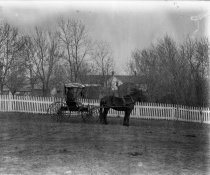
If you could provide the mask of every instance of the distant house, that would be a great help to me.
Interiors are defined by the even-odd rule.
[[[16,91],[15,95],[22,95],[20,96],[25,95],[40,96],[44,95],[42,93],[42,88],[39,84],[35,84],[33,90],[32,89],[30,84],[28,83],[29,84],[25,83],[27,84],[23,85],[23,87],[19,89],[17,89],[17,93]],[[6,86],[3,87],[3,92],[0,93],[2,94],[6,94],[4,95],[8,94],[12,94],[11,93],[8,87]]]
[[[84,88],[83,93],[83,98],[90,99],[99,99],[101,96],[101,86],[98,84],[89,84]]]
[[[111,95],[122,96],[130,93],[131,89],[134,87],[140,89],[146,90],[147,88],[145,78],[141,76],[135,75],[117,75],[112,72],[112,74],[103,76],[101,75],[87,75],[80,77],[80,81],[77,83],[88,84],[92,84],[102,85],[100,86],[91,86],[85,89],[85,98],[94,99],[100,98],[105,95]],[[15,94],[18,95],[23,95],[42,96],[43,94],[42,87],[42,83],[37,81],[33,86],[33,89],[31,86],[29,81],[27,81],[27,83]],[[50,95],[61,97],[64,95],[64,84],[54,84],[50,86]],[[9,93],[9,91],[6,87],[3,92]]]
[[[113,71],[112,74],[113,75],[108,75],[104,76],[100,75],[87,75],[81,79],[81,82],[84,83],[94,83],[101,84],[101,85],[103,88],[102,92],[101,90],[102,95],[107,95],[114,94],[120,96],[124,95],[129,93],[131,88],[135,87],[139,89],[146,90],[147,88],[145,81],[145,78],[136,75],[130,76],[132,75],[115,75]]]

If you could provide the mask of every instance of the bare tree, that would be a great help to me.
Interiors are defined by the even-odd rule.
[[[208,63],[208,50],[209,45],[207,40],[203,39],[193,40],[189,38],[182,44],[177,45],[170,37],[166,36],[163,40],[159,40],[157,44],[149,49],[139,50],[135,50],[132,54],[132,60],[129,65],[130,67],[130,71],[137,71],[137,73],[146,77],[149,93],[153,101],[162,99],[166,100],[166,96],[173,97],[172,102],[176,103],[188,105],[195,105],[200,106],[208,103],[205,98],[207,93],[207,81],[209,68]]]
[[[153,47],[152,49],[136,50],[132,53],[132,60],[129,65],[130,69],[131,74],[132,73],[136,72],[136,74],[141,76],[144,77],[145,77],[148,91],[150,95],[150,98],[154,100],[158,98],[159,94],[161,93],[161,89],[160,86],[162,83],[161,75],[162,71],[161,70],[161,66],[159,66],[159,61],[158,63],[157,55]]]
[[[85,28],[85,25],[80,22],[81,21],[67,19],[69,20],[65,21],[61,19],[59,23],[60,35],[60,39],[62,46],[64,50],[64,57],[68,64],[68,70],[70,74],[70,78],[69,76],[70,81],[75,82],[79,80],[79,77],[84,70],[82,70],[83,68],[82,64],[83,65],[85,61],[88,56],[90,49],[90,42],[88,38],[87,32]]]
[[[27,82],[29,80],[30,85],[31,89],[32,94],[34,90],[34,86],[36,82],[37,77],[36,74],[34,62],[33,62],[35,58],[35,49],[32,37],[28,35],[25,35],[23,39],[24,39],[25,45],[23,52],[23,57],[25,60],[26,77],[25,77]]]
[[[52,78],[50,85],[50,86],[55,88],[59,91],[63,91],[63,86],[67,81],[68,83],[68,73],[67,73],[65,68],[64,65],[59,62],[55,64],[52,77],[51,80]]]
[[[49,85],[51,77],[52,77],[53,69],[57,61],[60,59],[61,55],[60,51],[59,44],[58,36],[56,32],[52,32],[36,27],[35,30],[35,35],[33,38],[33,45],[35,50],[35,54],[32,60],[32,62],[34,66],[34,73],[35,71],[38,78],[42,83],[43,96],[49,94]]]
[[[113,58],[112,51],[109,44],[106,42],[102,42],[102,41],[100,42],[95,42],[94,47],[91,54],[93,60],[95,65],[96,71],[98,74],[102,75],[103,79],[103,82],[105,82],[105,80],[106,76],[110,74],[113,70]]]
[[[3,88],[6,83],[8,82],[7,79],[12,73],[15,67],[19,65],[20,62],[24,62],[24,59],[22,59],[22,55],[24,48],[25,44],[22,36],[18,33],[18,29],[12,26],[7,23],[1,23],[0,28],[0,77],[0,88],[1,92],[3,92]]]
[[[5,84],[12,94],[13,95],[24,87],[26,78],[26,74],[24,73],[26,73],[25,64],[21,65],[22,64],[17,65],[14,65],[12,68],[12,72],[11,70],[7,76]]]
[[[187,38],[187,39],[183,45],[182,44],[183,56],[188,64],[188,71],[185,71],[185,75],[187,72],[188,78],[188,86],[190,86],[190,88],[188,88],[188,97],[190,97],[190,100],[194,102],[197,106],[202,106],[204,102],[208,100],[209,99],[206,99],[208,95],[207,79],[209,72],[209,60],[208,56],[209,44],[208,40],[206,38],[202,38],[198,40],[193,40],[189,38]],[[189,100],[188,103],[190,103]]]

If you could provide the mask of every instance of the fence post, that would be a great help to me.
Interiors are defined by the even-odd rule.
[[[178,120],[179,116],[179,108],[180,107],[176,106],[174,108],[174,121],[175,119]]]
[[[172,120],[175,120],[175,110],[176,110],[174,106],[172,106]]]
[[[12,105],[13,97],[10,93],[9,95],[8,98],[9,96],[8,101],[8,110],[11,111],[12,111]]]
[[[201,108],[200,110],[200,116],[199,114],[200,118],[200,122],[203,123],[204,119],[203,118],[203,112]]]

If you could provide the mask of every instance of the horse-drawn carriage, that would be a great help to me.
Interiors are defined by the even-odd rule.
[[[79,115],[78,114],[82,117],[84,121],[89,118],[92,117],[99,117],[101,123],[106,124],[107,124],[107,115],[109,111],[111,108],[118,111],[124,111],[125,115],[124,116],[123,125],[129,126],[129,121],[130,115],[132,111],[134,108],[134,106],[137,101],[142,102],[146,101],[146,97],[145,93],[137,88],[132,88],[132,89],[128,95],[124,95],[121,97],[117,97],[113,95],[104,96],[104,97],[100,99],[100,106],[92,105],[88,103],[89,104],[84,104],[80,102],[78,97],[84,97],[84,90],[86,87],[90,87],[92,85],[85,85],[77,83],[72,83],[68,84],[65,84],[64,88],[65,100],[66,101],[58,101],[51,104],[48,110],[48,114],[49,114],[58,121],[62,121],[63,116]]]
[[[84,121],[89,118],[92,117],[94,117],[98,115],[98,111],[99,107],[88,103],[87,104],[83,104],[79,99],[84,97],[85,89],[88,87],[93,86],[95,87],[100,85],[95,85],[74,83],[64,84],[64,89],[65,101],[57,101],[51,104],[48,109],[48,114],[49,114],[55,119],[58,121],[62,121],[63,117],[66,116],[72,116],[72,115],[76,116],[80,115],[83,119]]]

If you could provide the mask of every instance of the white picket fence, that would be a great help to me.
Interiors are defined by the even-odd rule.
[[[176,106],[168,104],[146,103],[136,103],[135,107],[130,116],[134,118],[149,119],[153,119],[174,120],[192,122],[206,123],[210,124],[210,109],[208,108],[191,107],[183,106]],[[22,96],[18,96],[0,95],[0,112],[18,112],[31,113],[46,114],[48,108],[53,102],[58,101],[65,101],[61,98],[49,97],[42,97]],[[95,100],[81,99],[80,101],[84,104],[88,104],[92,105],[99,106],[99,100]],[[108,115],[111,117],[123,116],[124,114],[123,112],[119,112],[111,109]]]

